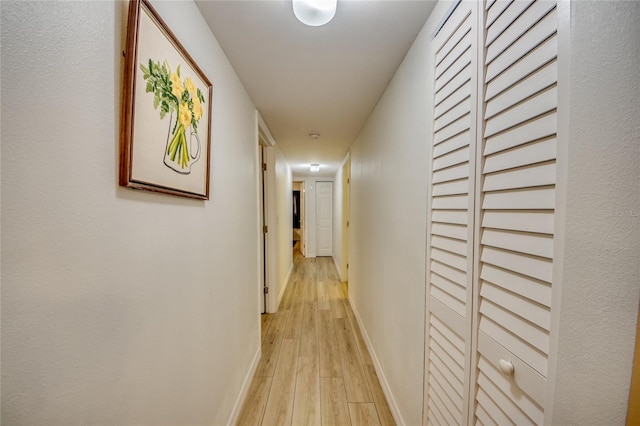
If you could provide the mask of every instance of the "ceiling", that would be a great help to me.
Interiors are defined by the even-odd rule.
[[[277,144],[287,159],[295,176],[333,176],[435,5],[435,1],[417,0],[339,0],[335,17],[329,24],[321,27],[308,27],[294,18],[291,0],[195,0],[204,17],[262,116]],[[320,163],[321,173],[310,174],[309,163]],[[321,135],[316,141],[308,136],[313,132]]]

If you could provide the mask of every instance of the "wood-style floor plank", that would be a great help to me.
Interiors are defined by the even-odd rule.
[[[374,402],[380,422],[383,426],[396,424],[379,381],[377,374],[373,365],[365,365],[365,369],[369,382]]]
[[[295,393],[293,414],[292,425],[321,425],[320,396],[319,361],[318,357],[301,357],[298,358],[297,375]]]
[[[380,423],[374,403],[349,403],[349,409],[351,424],[354,426],[373,426],[380,425]]]
[[[298,349],[299,341],[292,339],[283,339],[276,369],[273,378],[263,420],[263,425],[291,425],[297,368]]]
[[[296,339],[300,337],[304,304],[304,293],[305,293],[302,282],[293,282],[294,286],[292,289],[293,296],[290,300],[289,314],[288,319],[283,336],[284,339]]]
[[[294,288],[296,287],[295,283],[299,281],[290,278],[284,293],[281,300],[278,308],[278,312],[287,311],[289,310],[294,294]]]
[[[261,336],[262,340],[264,340],[271,323],[273,319],[273,315],[261,315]]]
[[[318,298],[317,291],[317,281],[315,280],[306,280],[305,285],[305,300],[308,302],[317,302]]]
[[[337,341],[333,318],[330,310],[318,310],[318,323],[319,345],[322,349],[320,352],[320,377],[342,377],[342,371],[339,348]]]
[[[277,313],[262,315],[262,356],[238,421],[238,425],[286,426],[311,425],[395,425],[355,316],[348,301],[346,284],[338,282],[338,275],[331,258],[305,259],[297,250],[294,254],[294,268]]]
[[[315,271],[316,269],[316,274],[318,282],[319,281],[328,281],[329,279],[327,275],[326,266],[326,257],[317,257],[316,259],[315,257],[316,266]]]
[[[301,334],[300,339],[300,343],[299,356],[319,356],[318,349],[318,325],[317,306],[317,302],[306,302],[303,313]]]
[[[330,284],[326,281],[317,281],[317,290],[318,310],[331,310],[330,297]]]
[[[277,360],[279,353],[284,327],[286,321],[287,311],[280,311],[280,312],[273,314],[268,330],[262,341],[262,356],[255,374],[256,377],[266,377],[273,376],[275,369]]]
[[[342,378],[321,378],[321,402],[322,424],[327,426],[332,425],[351,425],[350,419],[349,410]]]
[[[345,299],[346,301],[348,298],[348,282],[340,282],[340,288],[342,292]]]
[[[349,320],[349,323],[353,331],[361,358],[364,365],[373,365],[373,362],[371,358],[368,350],[364,341],[359,325],[351,307],[347,299],[345,302],[345,311]]]
[[[308,259],[304,259],[304,261],[301,265],[302,273],[303,278],[307,280],[318,280],[318,274],[316,262],[316,258],[310,258]]]
[[[334,319],[335,318],[346,318],[346,313],[344,303],[345,298],[340,287],[340,283],[336,281],[330,281],[328,284],[329,290],[330,304]]]
[[[346,318],[339,318],[334,320],[336,331],[336,335],[340,352],[340,356],[345,388],[348,402],[373,402],[366,374],[365,373],[350,325]]]
[[[240,414],[239,418],[238,425],[243,426],[248,426],[261,425],[265,408],[269,394],[272,378],[270,377],[258,377],[253,380],[247,396],[247,401],[251,401],[251,404],[245,404]]]

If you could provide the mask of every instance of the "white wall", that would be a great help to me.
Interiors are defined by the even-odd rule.
[[[559,185],[559,203],[567,206],[558,219],[559,235],[564,245],[563,253],[557,253],[562,291],[553,310],[559,313],[558,340],[553,344],[558,356],[552,359],[551,377],[555,377],[548,400],[553,407],[547,422],[555,424],[623,424],[627,407],[640,288],[640,103],[640,53],[637,41],[640,37],[640,8],[638,2],[597,2],[575,1],[571,2],[571,32],[561,48],[569,53],[560,107],[566,115],[566,143],[557,157],[565,163],[566,185]],[[421,424],[421,409],[424,330],[424,275],[428,142],[429,110],[432,86],[426,81],[432,70],[427,55],[435,17],[441,17],[448,5],[439,3],[351,150],[351,185],[350,298],[359,315],[389,389],[392,408],[402,424]],[[559,7],[564,20],[568,18],[566,2]]]
[[[555,424],[579,425],[625,424],[635,337],[640,287],[640,102],[640,2],[602,2],[571,1],[571,47],[567,72],[569,84],[563,88],[568,96],[569,142],[563,155],[568,157],[566,175],[568,179],[566,217],[559,225],[565,232],[560,309],[558,357],[554,368],[557,372],[551,422]]]
[[[274,206],[275,216],[273,223],[275,246],[274,253],[277,257],[276,289],[277,303],[279,303],[284,293],[293,267],[292,232],[292,176],[290,167],[280,149],[275,145],[271,150],[273,151],[275,166]],[[272,312],[277,311],[277,305],[272,307]]]
[[[427,56],[430,38],[424,29],[413,45],[355,143],[351,148],[351,183],[349,259],[349,297],[362,322],[382,371],[383,380],[388,383],[391,394],[390,402],[399,422],[411,425],[422,424],[422,402],[424,341],[425,289],[425,254],[427,189],[427,144],[428,138],[427,101],[431,86],[427,81],[429,62]]]
[[[255,108],[193,2],[157,2],[153,4],[214,84],[213,105],[210,200],[206,202],[127,190],[117,186],[122,57],[127,2],[22,2],[2,4],[2,424],[226,424],[260,345],[257,243],[257,198]]]
[[[333,187],[333,258],[340,277],[340,281],[347,281],[348,277],[346,267],[343,240],[343,234],[346,224],[344,200],[345,187],[344,186],[344,167],[349,158],[349,153],[339,167],[336,174],[333,179],[334,184]]]

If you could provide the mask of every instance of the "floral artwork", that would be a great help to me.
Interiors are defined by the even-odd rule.
[[[166,115],[170,115],[170,126],[164,161],[165,165],[177,172],[186,174],[190,173],[191,164],[197,161],[201,152],[199,139],[197,135],[198,123],[202,117],[203,109],[202,105],[205,101],[202,91],[198,88],[190,77],[181,80],[179,65],[174,73],[165,59],[162,64],[149,59],[147,66],[140,64],[146,84],[146,93],[154,93],[153,104],[155,109],[160,109],[160,118],[164,119]],[[190,131],[190,139],[195,138],[195,144],[187,140],[187,131]],[[175,121],[171,120],[175,113]]]
[[[126,42],[124,73],[119,185],[124,187],[204,200],[209,198],[211,151],[212,101],[213,85],[152,6],[148,0],[130,0]],[[198,39],[190,39],[190,43],[197,43]]]

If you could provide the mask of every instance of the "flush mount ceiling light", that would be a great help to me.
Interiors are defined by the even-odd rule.
[[[320,134],[316,133],[311,133],[308,135],[310,139],[314,140],[318,140],[320,138]]]
[[[321,26],[326,24],[332,20],[335,15],[337,6],[337,0],[292,0],[294,14],[299,21],[309,26]]]
[[[311,164],[310,167],[310,171],[315,173],[320,171],[320,165],[318,164]]]

